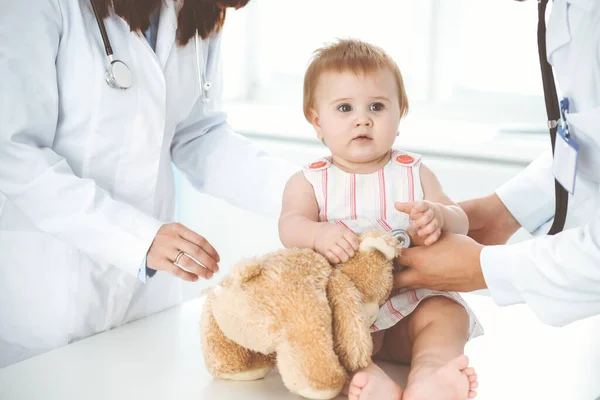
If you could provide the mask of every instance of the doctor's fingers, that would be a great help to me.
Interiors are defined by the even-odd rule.
[[[220,261],[219,255],[212,245],[203,237],[200,235],[180,224],[180,229],[178,233],[180,237],[198,246],[216,262]]]
[[[162,258],[152,264],[151,268],[153,269],[167,272],[179,278],[187,281],[194,282],[198,280],[198,276],[195,275],[180,268],[175,266],[172,261],[166,258]]]
[[[415,289],[420,288],[420,275],[418,271],[409,269],[404,270],[399,272],[395,272],[393,278],[393,288],[411,289]]]
[[[210,255],[201,247],[195,244],[184,239],[178,239],[175,244],[175,254],[178,254],[179,250],[183,251],[188,257],[200,264],[205,268],[214,273],[218,272],[219,268],[216,260]]]
[[[168,272],[170,272],[179,277],[184,276],[180,271],[187,273],[190,273],[197,277],[205,279],[211,279],[214,273],[205,267],[197,260],[193,257],[185,253],[177,256],[175,261],[172,262],[173,268]]]

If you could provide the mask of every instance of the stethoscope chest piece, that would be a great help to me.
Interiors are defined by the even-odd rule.
[[[395,229],[390,232],[390,234],[398,240],[402,248],[406,248],[410,247],[411,242],[410,237],[406,231],[402,229]]]
[[[111,60],[110,64],[106,73],[106,80],[109,85],[110,86],[117,89],[125,90],[130,88],[132,84],[132,77],[131,72],[127,65],[123,62],[119,60]]]
[[[112,47],[103,20],[99,15],[95,2],[95,0],[91,0],[90,2],[99,28],[107,57],[109,63],[105,74],[105,78],[108,85],[113,88],[123,90],[129,89],[132,84],[132,76],[129,68],[122,60],[114,59]]]

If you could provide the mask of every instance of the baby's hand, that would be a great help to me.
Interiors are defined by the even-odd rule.
[[[323,255],[330,263],[335,264],[348,261],[358,249],[358,239],[356,235],[348,229],[336,224],[330,223],[321,223],[316,233],[313,247],[315,251]]]
[[[440,236],[444,223],[444,218],[441,206],[440,204],[430,202],[430,201],[423,200],[423,201],[408,203],[396,203],[396,208],[397,210],[408,214],[412,223],[412,227],[418,230],[418,236],[425,238],[424,243],[426,245],[430,245],[436,242]]]

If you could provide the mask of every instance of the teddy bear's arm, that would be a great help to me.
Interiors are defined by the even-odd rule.
[[[334,347],[341,363],[348,372],[352,373],[370,364],[373,345],[360,293],[348,276],[338,269],[334,269],[330,277],[327,289],[327,293],[332,311]]]

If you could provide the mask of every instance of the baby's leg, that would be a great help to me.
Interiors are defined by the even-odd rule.
[[[468,360],[464,353],[464,347],[468,338],[469,324],[469,316],[463,306],[447,298],[439,296],[426,299],[406,318],[387,332],[381,354],[382,358],[404,363],[410,362],[411,367],[406,388],[402,400],[434,399],[439,400],[462,400],[473,397],[477,394],[473,390],[477,385],[476,376],[472,368],[468,368]]]
[[[384,341],[385,331],[376,331],[378,332],[373,332],[371,335],[373,342],[373,350],[372,355],[374,356],[380,352],[383,346]]]

